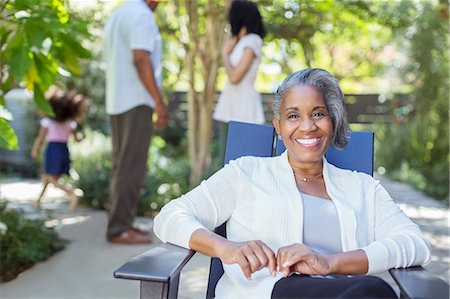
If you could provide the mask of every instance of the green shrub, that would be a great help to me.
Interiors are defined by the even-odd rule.
[[[111,154],[111,139],[99,132],[86,129],[85,131],[86,137],[82,142],[70,144],[70,148],[72,160],[72,167],[77,171],[79,178],[74,184],[84,191],[84,195],[83,202],[95,208],[105,208],[108,200],[110,177],[112,167]]]
[[[401,42],[408,42],[409,50],[405,52],[407,59],[404,64],[400,64],[401,77],[412,87],[409,104],[410,110],[397,109],[394,112],[395,120],[392,124],[384,126],[381,131],[376,132],[384,135],[383,143],[380,149],[381,165],[385,167],[389,175],[412,184],[419,189],[438,199],[446,199],[449,195],[449,101],[448,93],[449,89],[448,21],[442,12],[448,9],[448,4],[430,1],[421,1],[412,4],[416,9],[407,11],[414,12],[410,16],[409,25],[397,32]]]
[[[377,165],[385,168],[387,175],[394,179],[408,183],[423,191],[434,198],[444,200],[449,196],[449,168],[448,137],[448,121],[442,121],[443,125],[439,130],[437,125],[427,125],[432,121],[421,119],[414,119],[400,126],[390,125],[379,126],[376,130],[376,140],[378,143],[376,148],[378,160]]]
[[[139,202],[139,214],[143,214],[152,213],[161,209],[163,205],[171,200],[180,196],[188,190],[189,172],[190,167],[187,152],[186,138],[177,146],[173,146],[167,143],[160,136],[154,136],[150,150],[148,162],[148,172],[144,182]]]
[[[138,211],[139,215],[149,214],[160,209],[168,201],[179,196],[187,190],[188,186],[189,164],[187,154],[187,146],[183,140],[175,146],[171,143],[166,143],[162,137],[155,135],[152,139],[152,143],[149,149],[149,154],[147,172],[140,195]],[[108,205],[110,180],[112,168],[111,153],[111,142],[110,137],[106,136],[101,133],[87,130],[85,140],[77,144],[71,144],[72,165],[76,170],[79,175],[79,179],[75,184],[84,191],[84,197],[83,202],[95,208],[106,209]]]
[[[6,208],[6,203],[0,203],[0,210],[0,282],[12,280],[20,273],[29,268],[36,263],[45,260],[55,252],[64,248],[66,242],[60,239],[53,228],[46,227],[44,220],[29,219],[20,211]]]

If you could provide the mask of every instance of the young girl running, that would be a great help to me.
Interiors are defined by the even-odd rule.
[[[49,183],[66,192],[70,200],[70,210],[73,211],[77,208],[79,198],[82,194],[82,190],[72,188],[70,185],[66,184],[61,180],[61,176],[69,173],[71,161],[67,143],[71,134],[77,142],[81,141],[84,137],[84,133],[76,131],[77,123],[83,119],[88,107],[88,102],[87,98],[72,91],[68,93],[66,93],[56,88],[52,88],[47,92],[46,97],[52,107],[54,113],[54,117],[45,116],[40,121],[40,130],[34,142],[31,155],[33,159],[38,157],[42,143],[46,138],[47,144],[45,155],[45,165],[44,172],[42,176],[43,185],[43,189],[36,203],[39,208],[41,199]]]

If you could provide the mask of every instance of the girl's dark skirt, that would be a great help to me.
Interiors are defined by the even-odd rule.
[[[67,145],[67,143],[55,142],[49,142],[46,149],[45,156],[45,173],[48,175],[60,175],[69,173],[70,165],[71,161]]]
[[[271,298],[355,298],[398,298],[396,294],[389,284],[380,278],[372,276],[354,276],[350,277],[344,276],[338,276],[329,279],[323,278],[311,277],[307,275],[299,275],[295,274],[291,276],[280,280],[274,286]]]

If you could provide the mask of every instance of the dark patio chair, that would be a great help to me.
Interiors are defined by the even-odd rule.
[[[182,269],[195,253],[195,251],[189,250],[167,243],[147,251],[133,258],[114,272],[114,277],[140,281],[140,298],[177,298],[180,273]],[[236,158],[247,155],[267,157],[281,154],[284,150],[284,145],[277,137],[273,127],[265,125],[258,125],[236,122],[229,122],[228,137],[225,158],[225,163]],[[449,285],[437,276],[431,273],[422,267],[411,267],[409,268],[388,270],[400,289],[401,298],[449,298]],[[345,150],[341,151],[330,148],[326,154],[327,160],[338,167],[364,172],[373,175],[373,132],[353,132],[348,146]],[[206,298],[214,298],[215,287],[223,272],[221,260],[212,257],[211,261],[209,278]],[[225,224],[216,229],[216,233],[226,236]]]

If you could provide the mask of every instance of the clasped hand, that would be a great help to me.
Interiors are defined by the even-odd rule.
[[[255,240],[257,241],[237,242],[228,241],[223,248],[219,258],[226,264],[238,264],[241,268],[246,278],[250,280],[253,273],[267,267],[273,277],[277,271],[282,271],[285,278],[295,272],[310,275],[318,274],[323,275],[331,274],[332,269],[332,261],[331,257],[318,254],[303,244],[294,244],[280,248],[276,255],[263,241]]]

